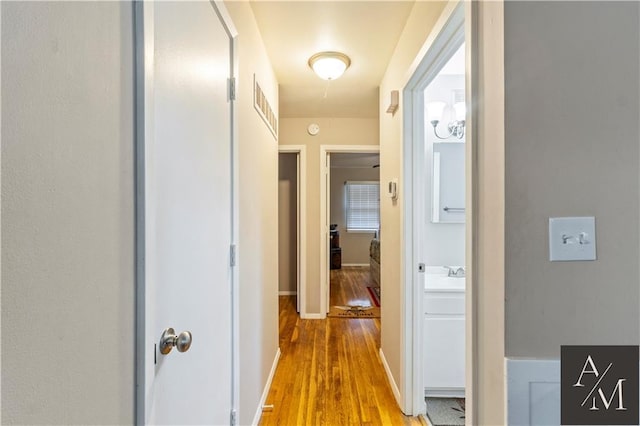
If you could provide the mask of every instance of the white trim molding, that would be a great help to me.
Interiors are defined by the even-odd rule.
[[[385,371],[391,388],[397,403],[401,407],[401,396],[399,388],[395,380],[388,364],[382,348],[380,348],[379,353],[380,359]],[[424,396],[423,399],[424,402]],[[426,409],[426,404],[425,407]]]
[[[315,320],[319,320],[326,319],[327,317],[325,313],[306,313],[303,317],[301,314],[301,319]]]
[[[507,416],[509,425],[518,426],[561,425],[560,404],[561,393],[560,382],[560,360],[524,359],[506,359],[507,403]]]
[[[263,407],[266,401],[279,361],[281,354],[280,348],[278,348],[268,377],[261,397],[253,419],[251,425],[258,425],[260,421],[263,410]]]

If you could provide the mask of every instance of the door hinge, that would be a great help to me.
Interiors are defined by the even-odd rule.
[[[418,272],[423,273],[426,271],[426,268],[424,263],[419,263],[418,266]]]
[[[229,99],[232,100],[236,100],[236,79],[232,77],[228,79],[229,93]]]
[[[230,266],[236,266],[236,245],[234,244],[233,243],[230,247]]]
[[[235,409],[233,409],[231,410],[230,419],[230,424],[231,426],[235,426],[237,423],[237,414]]]

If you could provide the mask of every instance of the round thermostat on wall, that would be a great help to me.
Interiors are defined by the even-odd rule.
[[[320,129],[319,125],[316,123],[311,123],[308,127],[307,129],[309,134],[313,136],[317,135],[319,133]]]

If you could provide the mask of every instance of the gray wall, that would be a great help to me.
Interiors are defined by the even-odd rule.
[[[297,291],[297,190],[297,154],[293,153],[284,153],[279,155],[279,162],[278,225],[279,229],[278,248],[279,278],[279,291],[284,292],[293,292]]]
[[[513,357],[558,357],[562,344],[638,344],[639,336],[639,160],[639,6],[637,2],[536,2],[505,2],[506,175],[506,355]],[[593,262],[548,262],[548,218],[555,216],[584,216],[596,216],[598,260]]]
[[[345,181],[379,181],[379,168],[331,168],[330,175],[330,223],[334,224],[338,224],[338,229],[340,233],[340,245],[342,249],[342,264],[369,264],[369,251],[370,243],[374,236],[374,232],[347,232],[346,228]]]
[[[122,424],[134,422],[134,220],[133,167],[134,129],[132,5],[128,2],[56,2],[46,3],[2,2],[2,307],[2,424]]]

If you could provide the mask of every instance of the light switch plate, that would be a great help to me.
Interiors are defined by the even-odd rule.
[[[550,261],[591,261],[596,260],[596,242],[595,221],[595,217],[562,217],[560,218],[549,218],[549,255]]]

